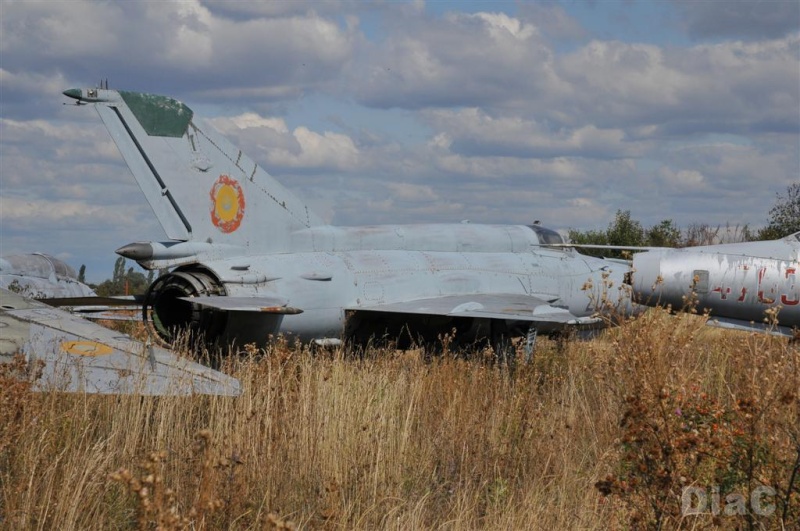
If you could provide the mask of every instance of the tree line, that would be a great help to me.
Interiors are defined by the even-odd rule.
[[[143,294],[155,278],[156,270],[149,270],[146,275],[141,272],[134,270],[134,267],[126,267],[127,263],[125,258],[120,257],[115,261],[114,271],[111,279],[108,279],[96,285],[90,285],[99,296],[136,295]],[[86,274],[83,265],[81,269],[81,274]]]
[[[702,223],[693,223],[682,229],[671,219],[664,220],[650,227],[645,227],[638,221],[632,218],[629,210],[618,210],[614,219],[605,230],[594,230],[582,231],[570,229],[568,235],[571,243],[586,245],[603,245],[633,247],[683,247],[752,241],[777,239],[800,231],[800,182],[789,186],[784,194],[777,194],[776,202],[769,212],[768,225],[755,231],[747,225],[735,225],[715,226]],[[625,252],[597,249],[583,249],[582,253],[597,256],[617,257],[624,256]]]

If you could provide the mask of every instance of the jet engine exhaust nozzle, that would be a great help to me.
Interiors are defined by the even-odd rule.
[[[143,308],[143,318],[146,324],[161,342],[168,346],[173,346],[177,341],[202,339],[208,342],[213,342],[224,334],[227,323],[227,312],[220,312],[204,309],[199,305],[180,299],[184,297],[207,296],[226,296],[224,287],[214,275],[208,271],[200,268],[193,268],[184,270],[178,270],[164,275],[155,280],[146,293]]]

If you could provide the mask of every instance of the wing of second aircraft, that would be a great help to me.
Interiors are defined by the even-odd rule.
[[[236,379],[210,368],[180,357],[159,347],[147,345],[69,313],[0,289],[0,363],[9,361],[15,353],[22,353],[31,362],[43,362],[42,372],[33,389],[109,394],[172,395],[203,394],[239,395],[241,386]]]

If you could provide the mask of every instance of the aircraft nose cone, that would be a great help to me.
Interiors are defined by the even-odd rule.
[[[75,99],[81,99],[82,95],[81,89],[73,88],[72,89],[68,89],[62,92],[62,94],[68,97]]]

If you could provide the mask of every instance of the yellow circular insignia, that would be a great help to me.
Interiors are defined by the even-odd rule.
[[[226,175],[220,175],[210,191],[211,207],[210,211],[212,223],[224,233],[229,233],[234,231],[239,228],[245,209],[245,202],[243,190],[237,181]]]
[[[113,348],[104,344],[92,341],[65,341],[60,345],[63,351],[69,354],[92,357],[104,356],[113,353]]]

